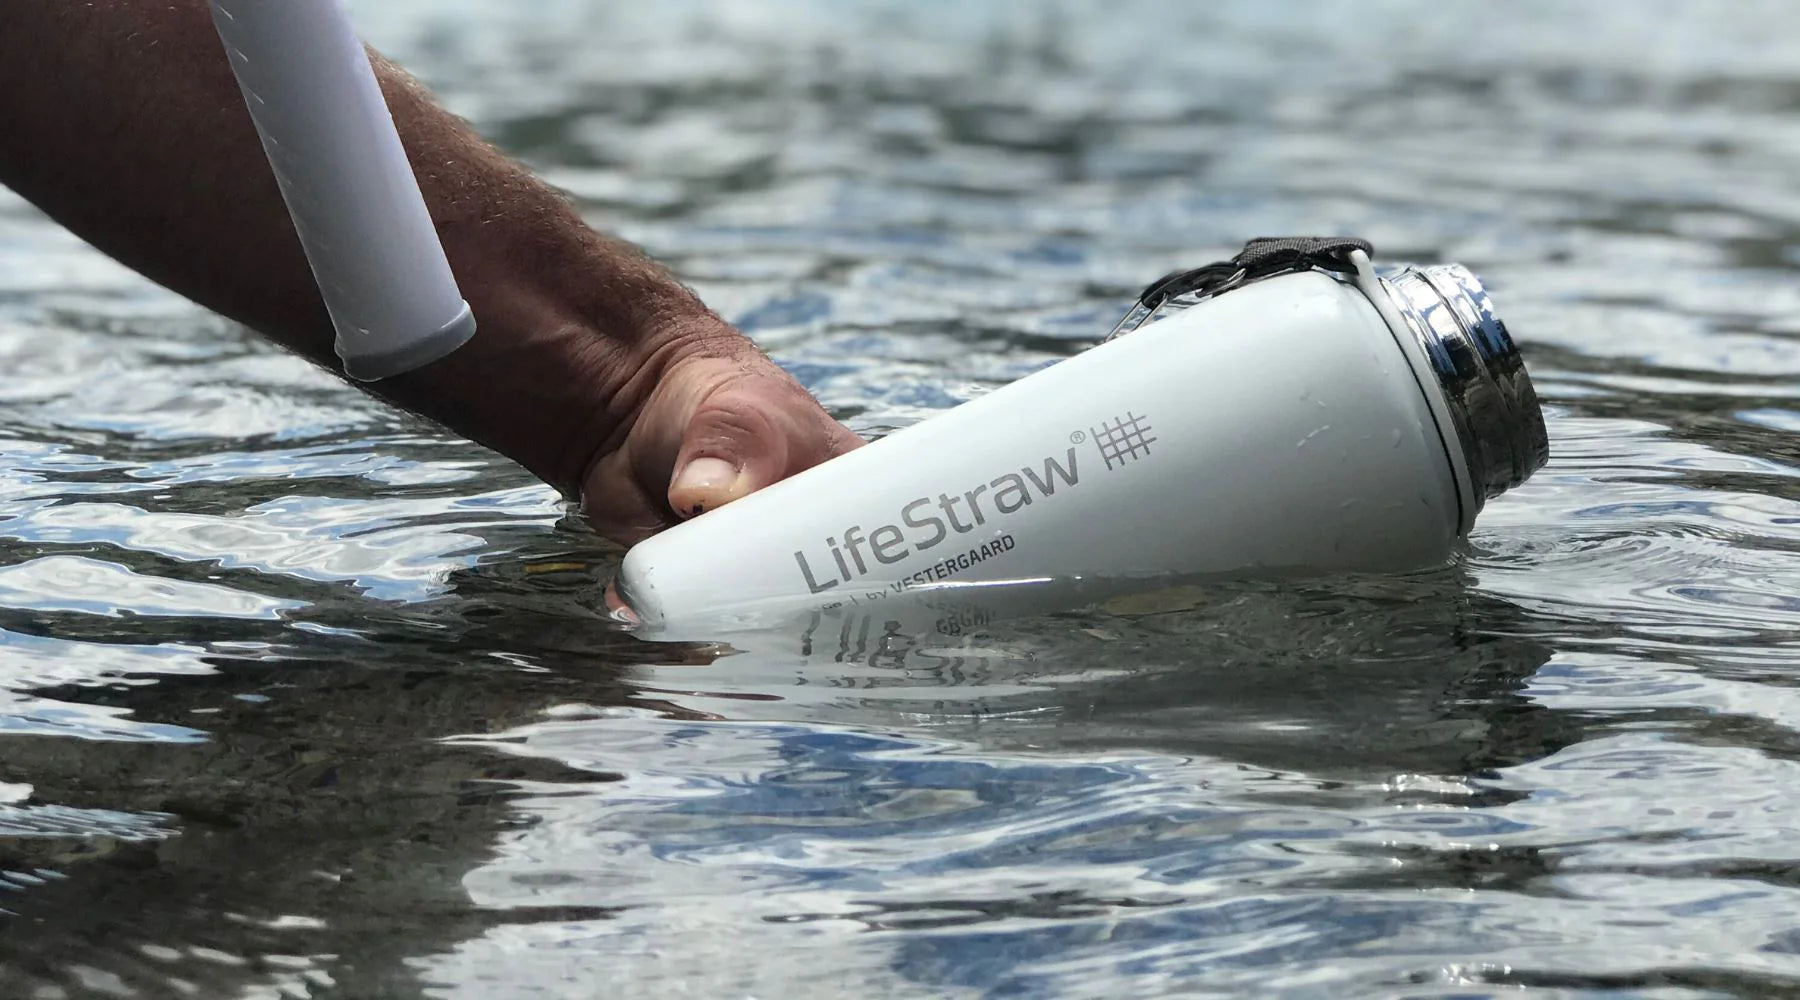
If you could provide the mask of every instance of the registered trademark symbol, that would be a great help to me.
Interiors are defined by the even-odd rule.
[[[1073,432],[1069,435],[1070,442],[1074,444],[1082,444],[1086,439],[1086,434],[1082,431],[1078,430]]]

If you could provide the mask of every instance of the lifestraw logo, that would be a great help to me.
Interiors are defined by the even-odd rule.
[[[896,567],[930,551],[934,559],[930,564],[902,574],[888,585],[893,592],[942,580],[1013,550],[1017,542],[1007,528],[1011,518],[1032,505],[1078,487],[1081,481],[1077,454],[1091,437],[1108,471],[1150,455],[1150,445],[1157,441],[1147,417],[1129,411],[1083,431],[1068,434],[1069,447],[1060,455],[1052,453],[964,489],[915,497],[872,525],[863,520],[821,540],[822,544],[792,551],[796,568],[809,592],[817,594],[862,580],[886,566]],[[960,537],[976,532],[976,538],[963,545]]]
[[[796,549],[793,553],[798,571],[812,594],[863,578],[879,565],[894,565],[950,541],[952,553],[959,548],[952,540],[987,526],[983,536],[989,539],[922,571],[934,581],[1013,548],[1014,540],[1002,529],[1006,519],[1033,504],[1056,496],[1060,484],[1065,492],[1081,482],[1076,447],[1070,445],[1062,456],[1049,455],[964,490],[917,497],[898,508],[885,522],[868,529],[857,523],[823,540],[829,560]]]
[[[1122,417],[1115,417],[1111,422],[1103,422],[1098,428],[1090,428],[1091,434],[1108,471],[1150,453],[1149,445],[1158,439],[1150,435],[1151,427],[1146,418],[1129,411]]]

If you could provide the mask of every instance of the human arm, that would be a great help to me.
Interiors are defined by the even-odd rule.
[[[506,455],[582,503],[597,529],[627,543],[859,445],[857,437],[826,414],[809,394],[644,253],[587,225],[564,198],[435,104],[422,87],[379,56],[376,72],[456,277],[479,322],[475,338],[443,360],[367,388]],[[333,369],[332,326],[202,0],[20,0],[0,20],[0,180],[105,253],[158,282]]]

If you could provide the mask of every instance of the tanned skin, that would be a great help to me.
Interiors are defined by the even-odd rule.
[[[627,544],[862,444],[802,388],[644,253],[587,225],[564,198],[443,109],[402,70],[374,54],[376,71],[458,282],[478,321],[475,338],[443,360],[363,388],[504,454],[573,498],[601,534]],[[106,254],[171,289],[335,371],[332,327],[203,0],[13,0],[0,18],[0,182]]]

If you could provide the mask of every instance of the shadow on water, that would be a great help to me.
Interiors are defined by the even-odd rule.
[[[533,835],[594,838],[593,867],[628,863],[599,847],[604,832],[542,807],[559,799],[664,816],[636,833],[651,851],[812,815],[813,832],[851,842],[954,834],[975,819],[965,808],[898,832],[877,805],[887,795],[957,792],[984,809],[1014,853],[1088,825],[1063,799],[1091,797],[1101,825],[1168,822],[1215,799],[1206,787],[1169,788],[1108,758],[1207,757],[1309,779],[1270,786],[1266,801],[1432,798],[1404,776],[1454,781],[1551,752],[1579,736],[1579,721],[1524,701],[1516,690],[1549,655],[1514,606],[1467,591],[1451,572],[1409,582],[1343,581],[1331,586],[1184,587],[1117,597],[1082,609],[990,621],[955,636],[893,633],[871,645],[844,628],[821,643],[817,628],[734,637],[732,646],[643,642],[595,620],[596,571],[578,560],[526,575],[518,564],[490,564],[456,578],[454,598],[371,617],[367,636],[311,644],[302,658],[266,651],[205,656],[214,672],[118,686],[45,688],[31,694],[111,709],[190,738],[140,742],[11,737],[0,765],[0,788],[29,785],[29,796],[0,807],[1,982],[12,996],[40,987],[169,991],[184,982],[217,996],[259,983],[394,997],[423,990],[419,961],[511,925],[600,923],[657,903],[639,891],[562,893],[552,902],[473,900],[466,880],[494,861],[498,842]],[[609,735],[617,727],[674,726],[705,749],[708,727],[732,728],[773,718],[775,756],[746,772],[744,794],[722,805],[650,798],[617,785],[645,762]],[[877,929],[967,926],[1016,919],[1082,919],[1140,905],[1054,884],[1009,896],[925,899],[877,876],[838,919]],[[998,974],[975,933],[915,940],[893,955],[893,972],[940,986]],[[578,754],[530,745],[534,725],[574,719]],[[1103,803],[1120,772],[1155,794],[1121,814]],[[11,631],[78,636],[92,624],[41,615]],[[1095,862],[1131,860],[1133,847],[1100,837],[1075,855]],[[921,753],[936,741],[953,750],[897,777],[890,756]],[[1175,898],[1210,876],[1203,865],[1162,878]],[[1051,933],[1011,944],[1009,954],[1065,946]],[[795,762],[812,772],[804,804],[792,798]],[[1208,932],[1178,916],[1151,937]],[[1005,852],[965,864],[1002,870],[1017,860]],[[1164,865],[1153,833],[1139,863]],[[819,916],[795,911],[781,916],[801,926]]]
[[[261,655],[208,655],[211,673],[108,687],[46,688],[32,695],[120,710],[136,721],[193,734],[191,739],[149,742],[47,739],[33,735],[7,739],[0,779],[30,786],[32,794],[0,816],[0,868],[12,874],[0,902],[0,979],[6,996],[30,996],[37,986],[148,989],[156,996],[185,981],[207,996],[233,995],[248,983],[317,989],[334,983],[350,996],[404,996],[418,988],[401,960],[473,933],[493,921],[531,916],[473,910],[458,881],[514,818],[507,800],[519,783],[593,788],[617,777],[440,743],[441,739],[533,719],[546,706],[571,697],[600,704],[621,704],[632,696],[618,671],[634,657],[628,639],[594,628],[554,672],[510,664],[485,653],[522,647],[518,630],[534,628],[531,612],[509,613],[479,595],[479,583],[427,632],[415,607],[361,638],[322,639],[294,657],[272,642]],[[29,627],[69,638],[93,626],[39,615]],[[106,817],[135,823],[107,837]]]

